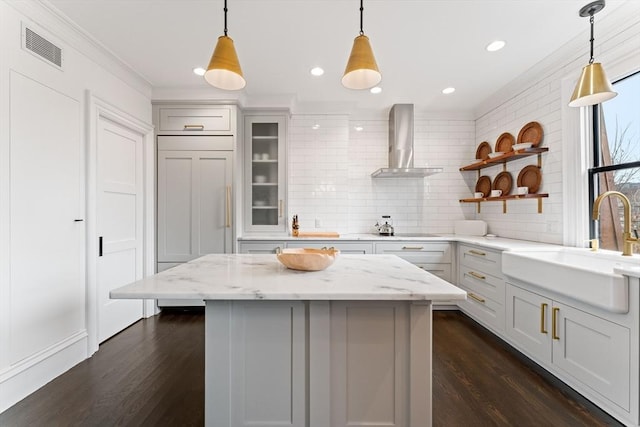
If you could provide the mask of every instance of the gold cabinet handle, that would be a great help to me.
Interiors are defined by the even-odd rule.
[[[559,340],[560,338],[558,335],[558,327],[557,323],[558,319],[558,313],[560,309],[556,307],[555,306],[552,310],[552,338],[555,340]]]
[[[278,207],[279,205],[279,217],[282,218],[283,206],[283,201],[281,198],[279,201]]]
[[[467,292],[468,296],[476,301],[484,304],[485,303],[485,299],[478,296],[470,292]]]
[[[473,250],[472,250],[467,251],[471,254],[481,256],[486,256],[486,253],[481,251]]]
[[[547,334],[548,332],[546,328],[546,321],[545,323],[546,317],[546,311],[548,304],[546,303],[542,303],[540,307],[541,314],[540,315],[540,332],[544,334]]]
[[[422,250],[425,248],[422,246],[404,246],[403,245],[402,250]]]
[[[475,272],[471,271],[468,274],[478,279],[482,280],[486,280],[486,278],[485,276]]]
[[[226,212],[225,211],[226,219],[226,228],[230,228],[231,226],[231,186],[227,186],[226,189],[226,200],[225,204]]]
[[[193,124],[185,124],[184,126],[184,130],[204,130],[204,125],[200,124],[197,125]]]

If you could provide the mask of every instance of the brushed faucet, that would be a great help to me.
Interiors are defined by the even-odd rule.
[[[598,220],[600,215],[599,213],[599,209],[603,199],[609,196],[617,196],[622,201],[624,209],[624,220],[623,243],[623,256],[631,256],[633,252],[633,245],[638,242],[638,237],[631,237],[631,223],[630,219],[631,213],[631,208],[629,199],[622,193],[617,191],[606,191],[597,197],[594,203],[593,210],[593,219]]]

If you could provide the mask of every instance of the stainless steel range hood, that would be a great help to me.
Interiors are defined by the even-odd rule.
[[[371,176],[375,178],[418,178],[427,176],[442,172],[443,168],[417,168],[413,167],[414,160],[413,155],[413,148],[414,124],[413,120],[414,112],[414,108],[413,104],[394,104],[391,109],[389,115],[389,167],[376,170]]]

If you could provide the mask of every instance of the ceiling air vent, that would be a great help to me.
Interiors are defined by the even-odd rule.
[[[29,27],[24,27],[24,48],[29,51],[37,55],[43,59],[60,68],[62,67],[62,49],[43,37],[33,31]]]

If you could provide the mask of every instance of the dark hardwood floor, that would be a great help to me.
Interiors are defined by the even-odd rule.
[[[164,312],[160,316],[140,321],[101,345],[98,352],[0,415],[0,427],[79,426],[202,426],[204,417],[204,317],[202,313]],[[434,313],[434,382],[433,387],[434,426],[519,426],[617,426],[621,425],[570,389],[563,385],[467,317],[457,312],[441,312]]]

